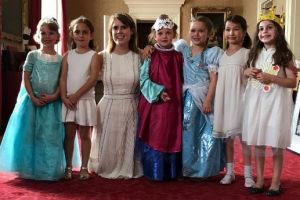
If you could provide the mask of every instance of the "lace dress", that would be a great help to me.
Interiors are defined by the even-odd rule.
[[[92,137],[92,146],[89,166],[89,170],[94,172],[103,177],[108,178],[136,178],[143,175],[140,161],[135,155],[135,148],[137,128],[137,107],[139,92],[139,56],[133,52],[130,51],[122,56],[114,53],[110,54],[107,52],[104,53],[103,74],[102,80],[104,85],[104,95],[97,106],[97,117],[98,125],[94,129]]]

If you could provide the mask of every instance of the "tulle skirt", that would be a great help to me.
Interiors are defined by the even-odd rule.
[[[0,148],[0,171],[11,172],[16,172],[20,177],[38,180],[57,180],[63,177],[65,166],[65,159],[63,146],[64,136],[64,126],[61,120],[61,101],[58,100],[41,107],[38,107],[33,104],[26,92],[25,88],[21,87],[16,104],[7,126]],[[78,150],[75,156],[78,161]]]

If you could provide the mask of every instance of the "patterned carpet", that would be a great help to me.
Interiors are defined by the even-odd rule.
[[[236,181],[231,185],[224,186],[217,183],[224,174],[204,180],[196,180],[186,179],[169,182],[153,182],[143,178],[128,180],[112,180],[101,178],[95,175],[88,181],[78,181],[78,172],[73,180],[69,181],[48,182],[42,181],[36,181],[20,179],[13,175],[9,174],[0,173],[0,199],[11,200],[26,200],[39,199],[50,200],[57,199],[61,200],[70,199],[74,200],[89,199],[112,200],[183,200],[181,199],[191,200],[202,199],[200,200],[212,199],[234,200],[243,199],[256,200],[271,199],[263,194],[255,195],[250,195],[247,190],[243,186],[243,167],[240,153],[236,153],[236,164],[235,168],[236,174]],[[273,199],[295,200],[300,199],[300,156],[290,151],[285,151],[285,158],[284,168],[282,176],[282,186],[285,192],[279,197]],[[272,170],[271,165],[272,161],[270,156],[266,160],[266,186],[270,185],[271,174]],[[238,144],[237,152],[240,152],[240,147]]]

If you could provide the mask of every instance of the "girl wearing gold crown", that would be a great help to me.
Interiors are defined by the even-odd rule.
[[[243,140],[249,145],[255,145],[256,171],[257,179],[255,184],[250,189],[250,193],[264,193],[264,166],[266,154],[266,147],[270,147],[272,152],[273,166],[273,174],[271,184],[265,194],[268,196],[276,196],[282,193],[280,178],[282,170],[284,149],[290,145],[291,139],[290,127],[293,107],[292,94],[292,90],[296,85],[296,77],[293,71],[293,55],[289,48],[284,36],[283,26],[282,21],[277,18],[272,10],[268,13],[260,16],[260,19],[257,25],[253,48],[251,50],[249,55],[248,66],[244,73],[249,78],[245,93],[245,106],[243,124]]]

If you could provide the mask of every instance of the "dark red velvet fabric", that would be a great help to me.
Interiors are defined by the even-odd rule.
[[[167,152],[171,153],[176,152],[181,152],[182,136],[182,72],[183,62],[182,55],[174,50],[172,51],[161,51],[155,50],[151,56],[151,64],[149,70],[150,80],[165,87],[165,91],[170,96],[171,100],[166,102],[160,101],[153,103],[149,103],[142,94],[141,96],[138,108],[140,120],[139,135],[142,141],[149,145],[152,149],[162,152]]]

